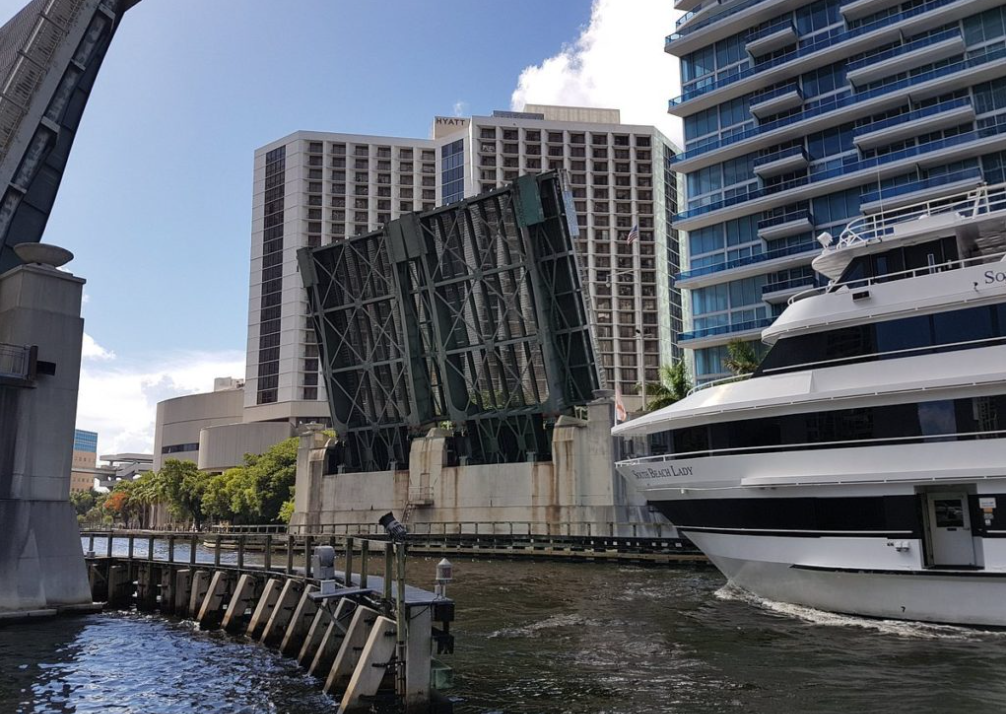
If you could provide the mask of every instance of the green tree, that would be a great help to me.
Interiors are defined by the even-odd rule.
[[[94,507],[98,494],[93,488],[86,491],[75,491],[70,494],[70,501],[73,506],[78,517],[78,520]]]
[[[752,374],[759,365],[761,360],[755,343],[750,341],[734,340],[727,345],[728,358],[724,361],[724,365],[736,376]]]
[[[191,520],[197,530],[201,530],[205,518],[202,508],[202,498],[213,476],[199,471],[195,463],[170,459],[165,462],[158,476],[164,480],[163,489],[167,499],[169,508],[173,516],[187,521]]]
[[[647,383],[646,388],[647,402],[645,406],[647,411],[654,411],[670,405],[685,398],[692,389],[692,385],[684,361],[680,360],[672,364],[661,366],[659,374],[661,380],[657,383]]]

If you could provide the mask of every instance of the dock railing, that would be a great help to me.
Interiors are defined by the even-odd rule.
[[[93,557],[122,558],[129,562],[138,561],[179,563],[264,574],[274,574],[316,581],[312,560],[315,546],[331,546],[335,551],[336,563],[342,563],[341,581],[348,587],[358,584],[363,589],[369,588],[372,576],[380,574],[383,599],[389,603],[395,600],[395,593],[404,587],[405,545],[385,539],[364,538],[358,535],[316,534],[295,534],[275,531],[276,526],[260,526],[264,531],[231,531],[213,530],[204,532],[121,529],[83,529],[80,537],[88,539],[87,553]]]

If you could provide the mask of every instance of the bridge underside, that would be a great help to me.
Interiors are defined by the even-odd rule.
[[[78,128],[98,72],[124,12],[140,0],[33,0],[0,29],[0,237],[0,274],[20,262],[10,248],[20,242],[36,242],[41,239],[55,200]]]

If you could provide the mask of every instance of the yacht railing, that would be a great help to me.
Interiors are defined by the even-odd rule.
[[[712,387],[724,384],[729,383],[747,380],[753,376],[753,373],[744,373],[746,374],[732,375],[696,385],[688,391],[687,396],[689,396],[699,391]]]
[[[979,217],[985,218],[1000,211],[1006,214],[1006,182],[989,186],[981,186],[964,192],[891,209],[862,217],[851,222],[843,231],[835,247],[829,250],[834,251],[858,244],[873,241],[879,241],[894,232],[896,227],[908,221],[917,220],[940,215],[956,215],[962,220],[973,220]]]
[[[997,262],[1006,262],[1006,252],[1002,252],[968,258],[953,260],[942,263],[855,280],[842,282],[834,282],[827,285],[800,292],[789,298],[788,304],[792,304],[806,298],[816,295],[834,292],[841,288],[857,289],[883,283],[937,273],[967,267]]]
[[[773,445],[700,450],[678,454],[664,454],[638,458],[619,462],[626,465],[650,463],[715,456],[744,455],[785,451],[789,452],[841,447],[870,445],[874,446],[956,441],[963,440],[997,439],[1006,437],[1006,430],[992,430],[979,432],[963,432],[948,434],[935,434],[900,437],[888,437],[876,439],[858,439]]]

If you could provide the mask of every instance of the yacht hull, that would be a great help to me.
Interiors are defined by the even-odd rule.
[[[796,538],[704,532],[683,529],[684,533],[702,550],[731,583],[764,599],[834,612],[872,617],[977,626],[1006,627],[1006,572],[981,570],[866,568],[853,566],[865,548],[890,549],[905,555],[922,548],[922,542],[838,537]]]

